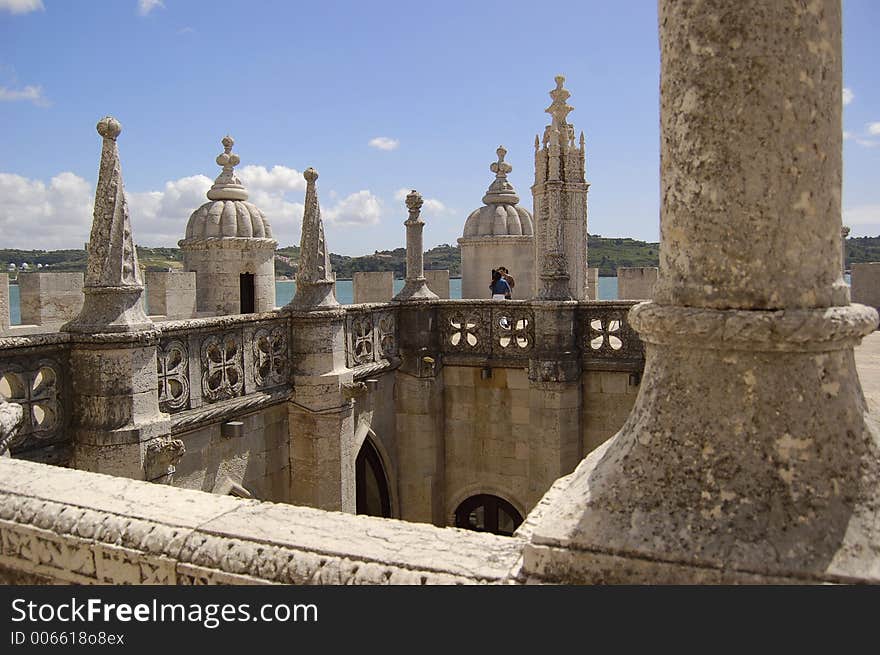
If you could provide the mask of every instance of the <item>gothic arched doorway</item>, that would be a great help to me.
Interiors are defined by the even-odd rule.
[[[387,478],[381,459],[371,440],[368,436],[364,441],[356,459],[356,513],[384,517],[391,517],[391,506]]]
[[[455,512],[455,527],[510,536],[522,522],[523,518],[512,504],[500,497],[487,494],[479,494],[468,498],[459,505]]]

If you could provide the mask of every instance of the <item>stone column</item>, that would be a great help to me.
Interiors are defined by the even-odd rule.
[[[582,413],[581,362],[576,342],[575,318],[577,305],[573,302],[547,302],[535,304],[535,349],[529,361],[529,425],[531,436],[529,440],[529,496],[526,501],[531,508],[556,479],[574,470],[582,455]]]
[[[406,227],[406,279],[404,287],[392,300],[401,301],[428,299],[436,299],[437,295],[428,288],[424,274],[423,235],[422,234],[425,223],[420,218],[420,210],[423,204],[422,196],[417,191],[413,190],[406,196],[406,204],[410,217],[403,223]]]
[[[866,419],[866,408],[854,362],[853,346],[878,323],[875,309],[850,304],[840,265],[841,103],[841,12],[839,0],[798,3],[660,0],[661,57],[661,237],[660,274],[653,301],[633,308],[629,319],[646,344],[646,368],[635,408],[621,431],[583,461],[557,499],[544,509],[524,558],[525,577],[569,582],[794,582],[849,581],[880,582],[880,452],[876,430]]]
[[[170,423],[168,416],[159,410],[156,368],[158,331],[143,311],[142,294],[144,289],[133,241],[116,140],[121,131],[120,123],[111,117],[105,117],[96,125],[103,142],[84,288],[84,303],[79,315],[63,326],[62,330],[70,333],[71,347],[69,361],[72,416],[71,429],[74,445],[73,464],[75,468],[125,477],[169,482],[175,463],[183,455],[183,442],[169,438]]]
[[[293,394],[288,405],[290,439],[291,503],[354,513],[356,508],[353,397],[367,390],[363,383],[354,384],[351,370],[346,367],[345,348],[345,313],[335,298],[335,283],[325,238],[316,186],[318,174],[311,166],[303,174],[307,182],[296,295],[285,308],[291,319],[291,347],[290,358],[293,368]]]
[[[398,484],[401,518],[408,521],[429,522],[439,526],[446,525],[445,420],[444,403],[445,385],[441,362],[436,307],[429,303],[414,303],[400,307],[397,314],[401,364],[396,373],[395,390],[395,416],[398,459]]]

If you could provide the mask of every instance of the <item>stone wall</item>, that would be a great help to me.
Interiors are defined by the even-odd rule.
[[[441,299],[450,299],[449,270],[443,270],[425,270],[424,273],[428,287],[432,291]]]
[[[462,299],[490,298],[491,270],[501,266],[506,266],[515,283],[513,298],[523,300],[535,297],[534,239],[530,236],[497,236],[493,237],[471,237],[457,239],[461,248],[462,270]]]
[[[650,300],[653,296],[653,288],[658,276],[658,267],[622,267],[617,269],[618,287],[617,298],[623,300]]]
[[[18,277],[20,296],[21,323],[27,325],[59,325],[75,317],[83,306],[83,273],[44,273],[34,272],[32,273],[20,273]]]
[[[639,389],[640,374],[617,371],[589,371],[584,373],[583,384],[583,455],[585,456],[619,431],[631,412]]]
[[[390,301],[393,295],[393,272],[389,271],[381,272],[355,272],[353,275],[353,301],[355,304],[375,302],[386,302]]]
[[[163,316],[170,320],[193,318],[196,314],[196,273],[191,271],[148,272],[145,275],[146,296],[148,313],[157,316]]]
[[[530,442],[535,436],[530,428],[530,394],[527,370],[520,368],[484,368],[463,366],[444,366],[443,371],[445,386],[446,489],[446,511],[448,523],[454,525],[454,512],[458,505],[468,497],[482,493],[496,495],[510,502],[524,517],[536,500],[531,498],[529,479]],[[483,370],[491,370],[491,377],[484,377]]]
[[[588,299],[593,300],[599,300],[599,268],[587,268],[587,287]]]
[[[872,263],[858,263],[852,264],[851,271],[851,292],[852,302],[863,304],[876,308],[880,308],[880,262]]]
[[[22,583],[127,584],[480,584],[505,582],[517,565],[524,539],[470,532],[228,497],[0,457],[0,584]],[[71,489],[78,490],[72,501]]]
[[[257,499],[275,502],[289,502],[290,476],[288,440],[288,414],[285,402],[278,404],[234,419],[243,423],[239,436],[224,436],[223,424],[215,423],[175,435],[184,442],[186,451],[177,466],[173,481],[173,486],[210,492],[215,491],[223,492],[224,486],[231,482],[244,487]]]
[[[272,311],[275,307],[274,249],[259,243],[263,239],[247,239],[223,238],[183,246],[184,268],[197,273],[197,311],[213,314],[240,314],[240,273],[254,273],[255,299],[255,313]]]

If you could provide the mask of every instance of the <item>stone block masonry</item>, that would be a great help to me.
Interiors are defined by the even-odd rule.
[[[653,298],[653,287],[657,280],[658,272],[658,268],[654,267],[622,267],[617,269],[618,287],[618,299],[625,300],[649,300]]]
[[[83,306],[83,273],[48,273],[34,272],[32,273],[20,273],[18,277],[20,296],[21,322],[25,325],[59,325],[75,317]]]
[[[851,289],[852,301],[876,308],[880,308],[880,262],[873,263],[857,263],[852,265],[851,272]]]
[[[353,301],[355,304],[377,302],[386,302],[390,301],[393,295],[393,272],[388,271],[384,272],[355,272],[353,276]]]
[[[148,272],[145,275],[148,311],[152,315],[163,316],[169,320],[187,319],[195,316],[196,310],[196,273],[187,271]]]

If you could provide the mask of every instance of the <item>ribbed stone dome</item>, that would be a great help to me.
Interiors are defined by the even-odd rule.
[[[463,237],[480,236],[533,235],[533,224],[531,214],[525,209],[514,205],[498,204],[496,205],[487,205],[473,211],[466,220]]]
[[[498,161],[490,164],[490,170],[496,174],[496,178],[483,198],[484,206],[473,211],[467,218],[462,237],[493,236],[533,236],[533,221],[530,212],[517,205],[519,199],[514,188],[507,179],[506,174],[512,171],[512,166],[503,160],[507,152],[502,145],[497,149]]]
[[[228,237],[247,238],[273,238],[271,227],[266,217],[259,208],[247,201],[248,197],[247,191],[235,174],[233,169],[240,161],[239,156],[231,152],[234,140],[228,135],[221,140],[225,150],[216,159],[217,164],[224,168],[207,194],[209,200],[190,215],[186,230],[186,240],[195,239]]]
[[[207,202],[190,215],[186,230],[186,239],[195,239],[217,237],[273,238],[271,227],[268,220],[259,208],[249,202],[242,200],[218,200]]]

